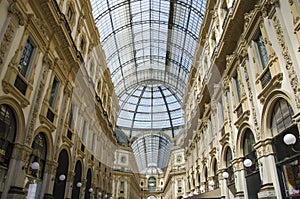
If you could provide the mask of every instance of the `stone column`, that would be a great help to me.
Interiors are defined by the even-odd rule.
[[[226,172],[224,171],[226,170],[222,169],[218,176],[220,180],[219,179],[220,183],[221,197],[223,199],[229,198],[228,197],[228,192],[227,181],[224,177],[223,179],[223,172]]]
[[[238,158],[233,161],[233,167],[235,168],[234,173],[235,177],[236,176],[235,180],[236,194],[235,198],[237,199],[241,199],[244,198],[244,195],[247,189],[245,177],[245,173],[243,164],[243,160],[242,158]]]
[[[28,164],[29,157],[31,153],[31,148],[28,147],[23,145],[17,144],[15,144],[13,151],[12,157],[10,161],[9,169],[7,173],[8,178],[7,179],[2,196],[2,198],[13,199],[11,198],[18,199],[23,199],[25,195],[23,188],[24,188],[25,171]]]
[[[259,165],[260,176],[262,181],[262,185],[260,190],[258,194],[258,198],[272,199],[279,198],[280,198],[281,194],[278,176],[276,172],[277,171],[274,154],[272,144],[272,140],[271,138],[267,138],[267,139],[259,141],[254,147],[257,152],[257,157]]]
[[[67,181],[66,182],[65,195],[66,199],[70,199],[72,197],[73,183],[74,178],[75,174],[74,171],[68,171],[67,179],[66,179]]]
[[[44,195],[44,199],[53,199],[53,191],[55,179],[56,173],[56,169],[58,165],[57,162],[51,161],[47,161],[45,167],[45,169],[43,179],[43,184],[42,193],[46,193]]]

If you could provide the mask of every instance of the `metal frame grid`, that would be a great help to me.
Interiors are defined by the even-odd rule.
[[[133,142],[132,147],[134,153],[137,161],[138,167],[141,173],[146,173],[149,168],[159,168],[163,171],[166,166],[169,156],[171,147],[171,143],[169,139],[166,137],[160,134],[151,134],[151,133],[140,137],[136,140]]]
[[[174,137],[179,133],[184,124],[181,106],[182,100],[187,83],[195,49],[197,44],[199,32],[206,8],[206,0],[100,0],[91,0],[95,21],[101,36],[101,42],[106,54],[107,63],[110,70],[116,93],[120,101],[121,110],[116,124],[131,140],[135,140],[132,145],[141,173],[150,167],[164,168],[170,148],[170,142],[168,137]],[[151,132],[150,135],[145,136],[145,132]],[[166,137],[161,136],[159,132],[163,132]]]
[[[142,0],[129,0],[125,1],[119,0],[91,0],[95,21],[100,32],[102,45],[106,53],[107,61],[116,90],[117,95],[120,97],[123,90],[128,88],[144,79],[151,79],[161,81],[166,85],[171,85],[179,90],[183,93],[193,59],[194,51],[196,47],[200,28],[205,12],[206,0]],[[148,69],[161,71],[160,75],[152,79],[152,72]],[[173,81],[167,81],[169,75],[177,78],[169,78]],[[146,73],[140,72],[147,69]]]
[[[117,126],[122,127],[123,130],[128,130],[127,134],[130,138],[134,137],[142,131],[164,131],[168,136],[173,137],[177,135],[175,129],[183,127],[184,123],[183,116],[183,112],[181,108],[181,97],[177,95],[171,88],[161,85],[140,85],[131,89],[127,92],[122,95],[120,99],[121,109],[117,122]]]

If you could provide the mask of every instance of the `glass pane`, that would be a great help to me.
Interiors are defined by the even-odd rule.
[[[27,71],[28,71],[31,58],[31,57],[33,53],[34,47],[31,41],[28,39],[25,44],[25,47],[24,47],[20,61],[18,65],[18,69],[21,74],[25,77],[26,77]]]
[[[57,97],[59,85],[60,83],[57,77],[55,77],[53,81],[51,90],[49,99],[49,103],[50,107],[52,107],[54,110],[55,106]]]

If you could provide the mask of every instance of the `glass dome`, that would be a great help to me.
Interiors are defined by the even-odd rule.
[[[134,88],[130,89],[123,94],[120,99],[121,110],[117,122],[117,126],[121,128],[129,137],[138,137],[140,133],[150,131],[154,132],[157,131],[161,131],[165,132],[168,136],[173,137],[178,133],[180,128],[184,125],[183,114],[181,107],[181,97],[176,94],[173,90],[163,85],[152,85],[149,84],[145,85],[139,85]]]
[[[140,173],[147,174],[145,173],[153,172],[157,174],[158,174],[164,170],[168,161],[171,147],[171,143],[168,137],[167,137],[162,134],[154,134],[150,133],[145,135],[141,136],[133,142],[132,147],[135,156],[137,161],[138,166]]]
[[[109,0],[103,1],[91,0],[95,22],[99,30],[101,43],[106,55],[106,61],[111,73],[111,77],[114,84],[115,93],[117,94],[121,108],[117,121],[117,125],[128,137],[141,171],[149,167],[149,163],[153,163],[159,168],[164,168],[170,151],[172,138],[179,134],[184,124],[183,117],[183,112],[181,108],[182,98],[184,94],[192,65],[195,50],[197,46],[199,33],[206,9],[206,0],[132,0],[125,1],[121,0]],[[121,134],[117,134],[123,144],[126,141]],[[149,145],[145,144],[150,140],[155,144]]]

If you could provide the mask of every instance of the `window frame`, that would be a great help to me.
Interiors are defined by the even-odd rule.
[[[28,37],[25,42],[22,51],[17,67],[19,75],[26,79],[28,82],[30,78],[32,73],[33,63],[35,61],[36,55],[37,47],[34,41],[29,37]],[[29,56],[29,60],[26,66],[27,67],[25,73],[23,73],[21,67],[19,67],[23,57],[26,55],[24,55],[26,48],[27,44],[30,44],[32,47],[32,51],[31,51]],[[22,67],[24,67],[23,62],[24,64],[24,58],[22,64]]]
[[[258,67],[259,73],[263,72],[265,68],[267,68],[269,61],[269,55],[265,39],[264,38],[261,29],[258,29],[255,35],[252,40],[254,48],[255,56],[258,63]],[[259,42],[264,42],[260,45],[259,46]],[[259,48],[262,47],[264,48]],[[265,59],[266,57],[266,61]],[[262,52],[263,51],[265,52]]]
[[[54,75],[53,80],[52,78],[51,89],[49,91],[48,103],[50,108],[52,108],[54,111],[57,106],[58,101],[58,97],[62,81],[61,83],[61,81],[57,75]],[[54,83],[57,82],[55,89],[54,87]],[[52,99],[52,93],[54,94],[54,96]],[[52,92],[53,90],[55,92]]]

